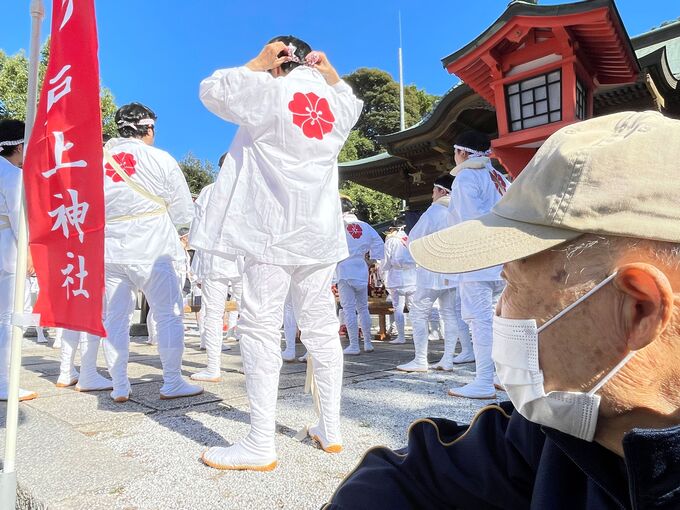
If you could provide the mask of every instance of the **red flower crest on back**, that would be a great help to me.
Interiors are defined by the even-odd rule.
[[[329,107],[328,101],[324,98],[320,98],[312,92],[305,94],[298,92],[293,95],[293,100],[289,102],[288,107],[293,114],[293,123],[301,128],[305,136],[322,140],[324,136],[332,131],[335,118]]]
[[[123,171],[129,176],[131,176],[136,173],[135,167],[136,165],[136,161],[133,155],[129,153],[122,152],[112,155],[113,159],[117,162]],[[106,175],[111,178],[115,182],[122,182],[123,180],[108,162],[104,167]]]
[[[357,224],[347,224],[346,229],[349,234],[352,238],[357,239],[361,238],[363,231],[361,225]]]

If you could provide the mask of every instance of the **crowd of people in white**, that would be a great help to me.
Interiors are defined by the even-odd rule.
[[[240,127],[228,152],[220,160],[220,176],[193,201],[180,167],[172,156],[154,146],[156,114],[137,102],[122,106],[114,116],[119,135],[104,145],[106,218],[105,241],[105,338],[68,330],[61,332],[61,367],[57,387],[75,386],[78,391],[110,390],[113,401],[126,402],[133,391],[127,373],[131,323],[138,293],[142,291],[149,305],[149,343],[157,345],[163,369],[162,399],[194,396],[204,391],[197,383],[220,382],[225,304],[229,298],[238,304],[228,314],[228,336],[239,340],[250,407],[251,429],[247,437],[228,447],[212,447],[203,454],[204,463],[220,469],[271,470],[277,465],[274,436],[278,378],[282,361],[296,361],[296,330],[308,352],[299,360],[308,362],[319,419],[307,432],[328,453],[341,451],[340,414],[343,355],[361,355],[360,332],[365,354],[373,351],[368,294],[369,264],[376,264],[393,306],[396,334],[392,344],[405,344],[406,309],[413,329],[414,359],[395,368],[403,372],[452,371],[455,364],[476,363],[475,380],[448,392],[454,397],[495,398],[494,369],[491,357],[493,310],[504,285],[498,267],[458,275],[436,273],[417,266],[409,251],[409,242],[489,212],[510,185],[488,159],[489,139],[477,131],[461,133],[455,146],[455,169],[434,181],[431,205],[407,234],[404,224],[397,222],[384,240],[372,226],[357,217],[351,200],[338,194],[337,156],[362,110],[362,103],[321,53],[300,40],[290,36],[272,39],[257,57],[241,67],[218,70],[200,84],[200,98],[208,110]],[[7,399],[10,334],[24,140],[22,121],[0,121],[0,239],[3,249],[0,277],[0,399]],[[181,374],[184,337],[182,289],[187,276],[201,297],[200,330],[207,366],[186,381]],[[439,363],[428,365],[428,338],[442,331],[445,351]],[[349,344],[342,352],[334,284],[337,288]],[[97,353],[101,340],[110,380],[97,372]],[[35,392],[21,389],[21,400],[36,398]],[[282,353],[280,327],[285,326],[285,347]],[[81,351],[79,372],[74,364],[77,349]],[[188,260],[187,246],[195,250],[193,260]]]

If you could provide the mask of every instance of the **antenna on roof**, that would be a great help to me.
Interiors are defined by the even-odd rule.
[[[399,71],[399,79],[400,101],[400,129],[402,132],[405,128],[405,119],[404,96],[403,71],[402,48],[402,34],[401,13],[399,9],[398,13],[399,25],[399,47],[398,51]]]

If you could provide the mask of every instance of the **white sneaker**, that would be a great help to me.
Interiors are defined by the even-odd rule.
[[[406,372],[428,372],[428,365],[420,363],[415,360],[413,360],[405,364],[399,365],[395,369]]]
[[[360,349],[358,345],[354,346],[350,345],[343,350],[343,354],[348,355],[359,355],[360,353]]]

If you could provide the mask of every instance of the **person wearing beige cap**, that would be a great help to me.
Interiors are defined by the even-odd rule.
[[[494,385],[494,366],[491,358],[493,309],[505,285],[500,275],[500,265],[461,274],[458,280],[462,318],[467,323],[471,336],[476,368],[475,377],[473,381],[461,387],[449,390],[449,394],[453,396],[482,399],[495,398],[496,392]],[[456,165],[450,174],[455,177],[451,190],[451,199],[449,205],[453,225],[472,219],[489,212],[505,193],[509,185],[505,179],[492,165],[489,156],[490,141],[488,136],[476,131],[466,131],[459,135],[454,146],[454,156]]]
[[[668,119],[656,112],[631,113],[625,112],[584,121],[560,129],[546,141],[491,213],[413,242],[410,250],[418,263],[437,272],[466,272],[502,264],[507,285],[495,313],[493,355],[499,376],[512,402],[489,406],[481,410],[468,427],[443,419],[420,420],[409,428],[409,447],[396,453],[384,448],[372,449],[334,495],[327,508],[440,508],[661,509],[680,508],[680,197],[677,167],[680,156],[680,121]]]

